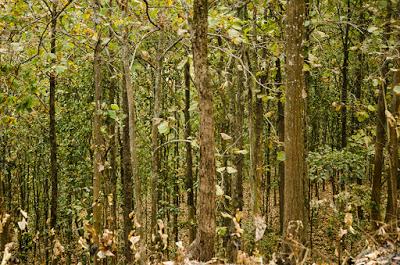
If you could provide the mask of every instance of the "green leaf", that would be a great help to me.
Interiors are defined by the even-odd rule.
[[[368,118],[369,116],[367,112],[365,111],[358,111],[360,112],[356,112],[356,116],[358,121],[361,122],[362,122]]]
[[[168,133],[170,128],[169,127],[168,121],[165,121],[161,122],[158,126],[158,130],[160,134],[166,134]]]
[[[57,74],[60,74],[64,72],[67,68],[66,66],[62,65],[57,65],[56,67],[55,65],[55,70]]]
[[[277,160],[280,161],[285,161],[286,157],[285,152],[283,151],[279,151],[277,154]]]
[[[225,236],[227,234],[228,230],[228,228],[226,227],[217,227],[216,230],[217,235],[221,236]]]
[[[370,105],[368,105],[367,108],[370,112],[375,112],[375,110],[376,110],[374,106]]]
[[[112,110],[108,110],[107,113],[107,114],[111,119],[116,120],[117,118],[116,111]]]
[[[111,104],[110,106],[111,110],[119,111],[117,110],[119,110],[119,106],[116,104]]]

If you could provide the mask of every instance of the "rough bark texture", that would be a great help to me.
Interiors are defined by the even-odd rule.
[[[145,239],[143,230],[145,221],[143,217],[143,210],[141,186],[142,185],[140,176],[138,172],[137,144],[136,133],[136,114],[135,93],[132,82],[130,63],[131,59],[129,48],[129,29],[126,25],[124,33],[122,49],[123,71],[123,83],[125,87],[126,97],[127,95],[129,134],[129,154],[132,177],[125,179],[131,183],[133,178],[134,182],[134,197],[135,201],[134,205],[135,210],[133,220],[130,218],[130,227],[132,231],[134,229],[135,234],[141,237],[139,244],[139,250],[140,256],[139,263],[142,263],[145,258],[144,255],[144,248],[143,248]],[[129,197],[126,198],[126,203],[132,205],[132,186],[124,188],[124,191],[129,189]],[[129,1],[126,0],[124,7],[124,17],[128,17],[129,7]],[[128,240],[126,244],[130,245]],[[130,206],[132,210],[133,206]]]
[[[284,161],[278,161],[278,165],[279,187],[279,201],[280,223],[280,233],[283,234],[284,199],[284,184],[285,174],[284,165]],[[284,144],[284,106],[282,98],[282,93],[281,89],[279,89],[278,96],[278,102],[277,106],[278,112],[277,126],[279,141],[281,145],[278,147],[278,151],[284,151],[283,142]],[[277,88],[281,87],[282,80],[281,71],[281,63],[279,57],[276,61],[276,65],[277,71],[275,79],[276,85]]]
[[[345,148],[347,144],[347,109],[348,87],[348,72],[349,50],[348,48],[349,44],[349,36],[350,24],[346,23],[345,28],[343,39],[343,53],[342,76],[342,85],[341,100],[342,104],[341,123],[341,148]],[[346,17],[348,23],[350,21],[350,0],[347,0],[347,15]]]
[[[158,147],[159,142],[158,131],[158,127],[161,109],[161,105],[162,67],[163,67],[161,54],[162,52],[161,46],[162,44],[163,33],[161,32],[160,40],[158,46],[158,51],[157,62],[155,72],[154,98],[153,113],[153,117],[151,134],[152,152],[152,160],[151,167],[152,171],[151,182],[151,193],[152,197],[151,202],[151,226],[149,232],[155,234],[157,230],[157,216],[159,195],[160,161],[160,151]]]
[[[303,131],[305,112],[305,87],[303,69],[304,58],[302,57],[303,24],[305,12],[305,5],[304,0],[290,0],[287,5],[286,38],[286,93],[285,116],[285,149],[286,155],[284,189],[285,194],[284,207],[284,229],[285,251],[289,253],[295,253],[294,257],[300,257],[301,248],[295,246],[294,241],[304,244],[306,240],[306,231],[308,217],[306,207],[306,200],[307,196],[306,189],[307,182],[305,176],[304,143],[304,129]]]
[[[128,262],[132,260],[132,255],[129,246],[128,236],[131,229],[131,222],[129,217],[129,213],[133,210],[132,197],[133,199],[132,190],[132,170],[130,153],[130,140],[129,133],[130,129],[129,122],[129,111],[128,100],[125,82],[123,82],[122,101],[122,108],[125,115],[122,132],[122,158],[121,164],[123,173],[121,177],[121,180],[123,188],[123,220],[124,248],[124,252],[125,260]]]
[[[374,168],[374,172],[372,184],[372,189],[371,200],[372,204],[371,215],[371,219],[375,228],[377,228],[380,220],[381,222],[380,208],[381,210],[381,188],[382,184],[381,182],[382,174],[384,163],[384,159],[383,152],[385,144],[385,129],[386,125],[385,108],[384,101],[385,91],[382,87],[379,92],[378,99],[377,113],[376,126],[376,138],[375,147]]]
[[[376,229],[379,227],[379,223],[382,219],[381,212],[381,204],[382,174],[384,167],[384,155],[383,153],[386,141],[385,136],[385,130],[387,126],[385,111],[385,101],[386,89],[388,80],[387,76],[388,70],[388,63],[386,62],[383,67],[382,72],[382,76],[384,77],[385,81],[384,85],[379,89],[377,108],[376,127],[375,155],[374,160],[374,170],[372,182],[371,199],[372,206],[371,211],[371,218],[373,227]],[[385,33],[383,37],[385,41],[387,41],[390,33],[390,26],[388,23],[385,28]],[[388,5],[387,21],[390,21],[391,17],[391,8],[390,1]]]
[[[395,120],[388,118],[388,125],[389,143],[388,147],[389,157],[389,172],[387,180],[387,184],[388,188],[387,193],[387,205],[386,212],[385,221],[393,226],[393,228],[397,227],[397,218],[398,220],[397,211],[398,213],[397,205],[397,201],[398,163],[399,165],[398,156],[398,142],[397,123],[399,118],[400,96],[393,88],[391,107],[390,111]],[[393,87],[400,85],[400,73],[396,70],[393,77]],[[396,69],[400,68],[400,60],[396,59],[394,63]],[[396,19],[398,19],[400,15],[398,13],[400,10],[400,2],[399,2],[396,10],[397,14]],[[391,6],[390,4],[388,7],[388,13],[392,13]],[[397,33],[396,39],[399,39],[399,35]]]
[[[185,142],[186,152],[186,173],[185,171],[186,178],[187,204],[189,209],[188,213],[189,233],[189,240],[192,242],[195,238],[196,233],[195,220],[195,216],[196,210],[194,202],[193,179],[193,167],[192,148],[190,142]],[[190,66],[189,62],[187,62],[184,69],[185,89],[185,100],[184,117],[185,125],[184,136],[187,141],[191,135],[190,112],[189,113],[190,103]]]
[[[94,54],[94,77],[95,99],[95,108],[93,122],[93,167],[94,172],[93,173],[93,221],[95,230],[97,234],[100,234],[102,227],[102,207],[100,195],[101,193],[101,186],[102,172],[104,169],[103,160],[102,162],[103,152],[103,139],[101,133],[102,116],[101,111],[102,90],[101,81],[101,60],[100,55],[101,45],[101,41],[102,40],[98,39],[95,47]],[[95,235],[95,242],[98,246],[99,237]],[[98,259],[94,258],[95,264],[97,264],[97,260]]]
[[[214,151],[215,153],[214,132],[213,107],[212,92],[209,85],[208,63],[207,60],[208,49],[207,39],[208,23],[207,19],[208,15],[208,0],[195,0],[194,5],[193,30],[193,37],[192,41],[195,77],[195,81],[200,97],[199,105],[200,111],[200,168],[199,177],[198,218],[198,228],[196,238],[192,246],[191,251],[193,258],[203,261],[210,260],[214,255],[215,230],[216,228],[215,217],[215,203],[216,199],[215,188],[215,182],[216,176]]]

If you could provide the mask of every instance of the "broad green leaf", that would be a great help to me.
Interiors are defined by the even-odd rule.
[[[283,151],[279,151],[277,154],[277,160],[280,161],[285,161],[286,157],[285,152]]]
[[[169,127],[168,121],[165,121],[161,122],[158,126],[158,130],[160,134],[166,134],[168,133],[170,128]]]
[[[119,110],[119,106],[116,104],[111,104],[110,107],[113,111],[114,110],[118,111]]]
[[[67,68],[66,66],[62,65],[57,65],[56,67],[55,65],[55,70],[57,74],[60,74],[64,72]]]

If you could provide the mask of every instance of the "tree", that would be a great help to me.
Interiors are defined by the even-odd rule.
[[[307,221],[308,217],[306,209],[306,200],[307,196],[306,187],[307,183],[305,174],[304,145],[304,134],[305,100],[306,96],[303,69],[304,60],[302,54],[303,30],[303,25],[305,13],[305,5],[304,0],[292,0],[287,3],[286,42],[286,92],[285,115],[284,125],[285,127],[285,151],[286,155],[285,166],[284,194],[284,239],[292,238],[302,243],[306,242]],[[295,245],[291,246],[291,242],[286,242],[286,251],[292,252],[296,249]]]
[[[101,51],[102,47],[101,42],[101,35],[99,34],[96,40],[93,56],[94,59],[93,64],[94,79],[95,105],[95,110],[93,116],[93,127],[92,131],[93,137],[93,225],[95,230],[94,237],[94,241],[97,246],[99,246],[99,235],[102,230],[102,203],[101,199],[102,181],[102,173],[104,169],[103,159],[104,151],[104,141],[101,130],[102,122],[102,115],[101,111],[102,101],[102,94],[101,61]],[[100,4],[97,0],[94,1],[94,12],[98,15]],[[94,264],[98,264],[97,255],[94,255]],[[96,250],[94,254],[98,254]],[[97,29],[97,23],[95,23],[96,27]]]
[[[215,152],[214,135],[213,106],[213,101],[212,92],[209,85],[209,78],[207,57],[208,53],[208,40],[207,36],[208,28],[208,0],[196,0],[194,3],[194,12],[192,28],[193,32],[192,43],[194,67],[195,79],[195,83],[199,93],[200,123],[200,161],[198,207],[198,216],[202,216],[198,220],[198,225],[196,239],[192,244],[191,253],[194,258],[203,261],[210,260],[214,255],[215,230],[216,228],[215,217],[215,201],[216,197],[215,190],[215,181],[216,175],[214,152]]]

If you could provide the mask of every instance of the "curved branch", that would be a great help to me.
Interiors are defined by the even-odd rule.
[[[147,0],[143,0],[144,4],[145,2],[146,8],[146,14],[148,19],[150,23],[156,27],[156,28],[160,30],[161,29],[160,26],[159,26],[153,22],[149,14],[149,5]]]

